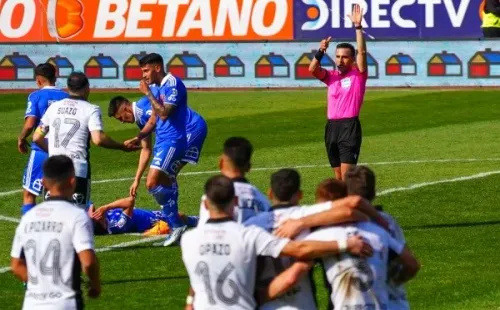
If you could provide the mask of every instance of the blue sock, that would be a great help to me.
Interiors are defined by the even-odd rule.
[[[185,225],[178,213],[178,194],[177,187],[175,185],[167,187],[162,185],[157,186],[150,190],[150,194],[154,197],[157,203],[161,205],[167,222],[170,228],[173,229],[184,226]]]
[[[188,227],[196,227],[198,225],[199,217],[197,216],[186,216],[186,222],[185,222]]]
[[[25,214],[34,207],[37,205],[33,203],[34,204],[23,204],[22,208],[21,209],[21,215],[24,215]]]

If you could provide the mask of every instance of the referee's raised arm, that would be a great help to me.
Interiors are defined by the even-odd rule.
[[[327,113],[328,120],[325,129],[325,145],[329,161],[337,179],[342,180],[343,176],[350,166],[357,164],[360,152],[362,137],[361,125],[359,121],[359,114],[364,99],[367,77],[367,63],[366,44],[362,29],[363,10],[358,5],[354,5],[352,13],[348,16],[356,28],[356,39],[358,50],[357,55],[354,46],[348,43],[341,43],[336,46],[335,55],[336,70],[326,70],[321,67],[321,61],[331,41],[331,36],[321,41],[319,49],[309,67],[311,74],[322,82],[328,87],[327,100],[328,104]]]

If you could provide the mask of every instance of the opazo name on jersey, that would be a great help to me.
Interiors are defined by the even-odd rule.
[[[229,244],[220,244],[209,243],[205,244],[201,244],[199,250],[200,255],[212,254],[222,256],[226,256],[230,255],[231,251],[231,248]]]
[[[77,111],[77,108],[69,107],[59,107],[58,110],[57,114],[75,115],[76,115]]]
[[[39,221],[35,222],[30,222],[25,225],[25,233],[30,233],[49,232],[53,232],[60,233],[63,229],[63,223],[61,222],[45,221]]]

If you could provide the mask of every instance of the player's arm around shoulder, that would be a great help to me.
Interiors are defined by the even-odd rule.
[[[395,285],[400,285],[405,283],[414,278],[419,271],[421,267],[420,263],[411,251],[407,245],[401,243],[390,236],[388,236],[389,240],[389,251],[396,253],[396,258],[397,262],[401,264],[402,268],[399,272],[390,279]]]
[[[309,260],[322,257],[323,256],[334,255],[346,253],[361,257],[368,257],[373,254],[373,250],[369,243],[364,240],[361,236],[354,236],[336,241],[329,235],[327,236],[318,232],[319,233],[314,233],[308,236],[305,241],[292,241],[287,244],[281,253],[282,256],[291,256],[301,260]]]

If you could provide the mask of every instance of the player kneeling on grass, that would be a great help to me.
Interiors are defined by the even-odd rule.
[[[96,209],[92,203],[88,210],[89,217],[93,220],[94,232],[97,235],[113,234],[136,233],[144,233],[144,236],[169,234],[170,230],[164,215],[163,211],[153,211],[134,207],[136,201],[134,197],[129,197],[120,199]],[[198,216],[187,216],[179,213],[180,217],[188,227],[196,227],[198,220]]]
[[[371,248],[359,237],[347,238],[339,242],[302,242],[279,238],[270,234],[261,228],[253,226],[246,227],[234,221],[233,216],[234,208],[237,203],[233,182],[228,177],[220,175],[209,179],[205,185],[205,205],[209,212],[209,219],[206,224],[185,233],[181,239],[182,257],[189,276],[192,289],[187,300],[187,309],[194,307],[195,310],[210,309],[256,309],[256,301],[254,296],[256,275],[257,256],[270,256],[276,258],[282,256],[288,256],[303,260],[308,260],[327,255],[338,255],[347,249],[341,248],[339,244],[350,244],[351,253],[363,256],[371,255]]]

